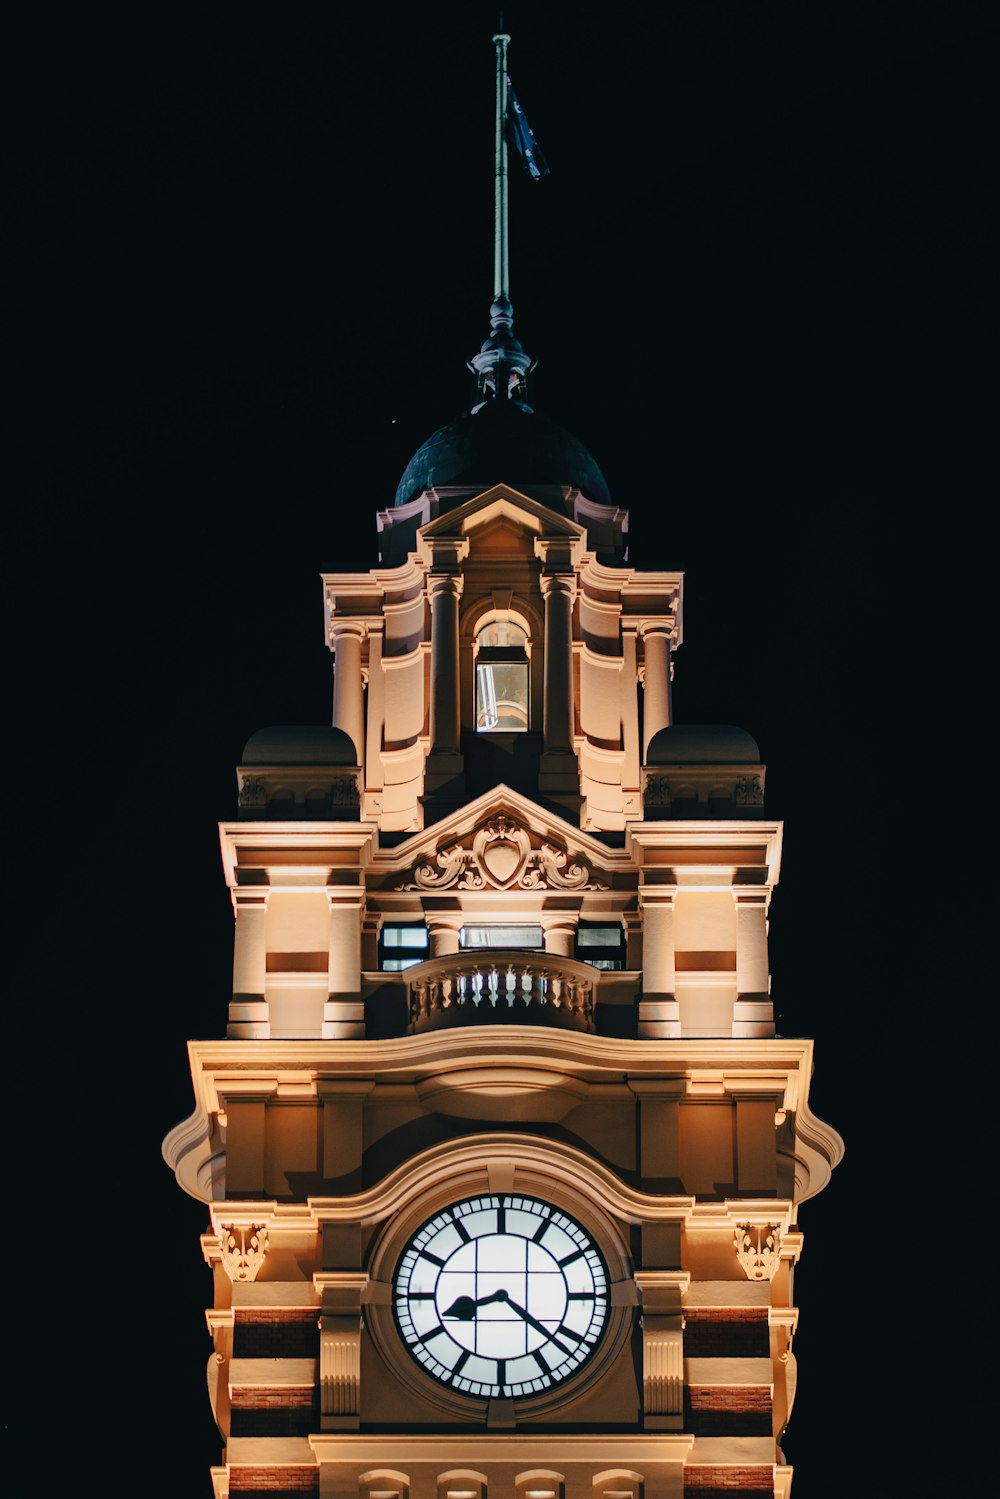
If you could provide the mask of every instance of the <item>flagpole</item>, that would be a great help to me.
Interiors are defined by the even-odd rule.
[[[495,184],[494,289],[494,299],[509,299],[508,229],[508,201],[507,146],[505,126],[507,99],[506,49],[510,36],[501,32],[493,36],[496,52]]]

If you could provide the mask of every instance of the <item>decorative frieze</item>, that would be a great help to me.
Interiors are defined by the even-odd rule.
[[[470,846],[461,842],[439,849],[432,859],[417,865],[396,887],[401,890],[445,890],[520,889],[599,890],[608,889],[607,883],[595,876],[586,861],[548,843],[534,849],[527,830],[507,815],[497,813],[474,832]]]

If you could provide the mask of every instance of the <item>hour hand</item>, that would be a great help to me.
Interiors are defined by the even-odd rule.
[[[467,1322],[475,1320],[477,1309],[482,1306],[496,1302],[508,1300],[507,1293],[501,1290],[483,1298],[475,1299],[468,1296],[459,1296],[443,1314],[445,1318]]]

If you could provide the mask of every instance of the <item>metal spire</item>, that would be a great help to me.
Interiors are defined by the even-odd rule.
[[[506,123],[508,95],[506,56],[509,35],[500,30],[493,38],[496,54],[495,164],[494,181],[494,297],[491,307],[491,333],[478,354],[467,362],[477,376],[479,396],[477,410],[489,400],[514,399],[526,407],[526,374],[535,365],[531,356],[525,353],[512,331],[513,310],[509,296],[508,212],[508,161]]]
[[[505,125],[507,104],[507,80],[506,51],[510,36],[502,31],[493,36],[496,54],[495,178],[494,271],[494,298],[507,299],[509,295],[507,142]]]

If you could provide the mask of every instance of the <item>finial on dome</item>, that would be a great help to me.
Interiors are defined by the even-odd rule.
[[[506,118],[508,105],[508,82],[506,68],[506,51],[510,36],[501,30],[493,38],[496,56],[494,251],[494,299],[491,306],[491,332],[478,353],[468,361],[468,367],[476,374],[479,398],[475,410],[491,399],[512,399],[526,406],[526,375],[535,364],[513,334],[513,308],[509,297],[508,211],[508,172]]]

